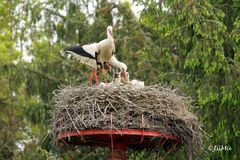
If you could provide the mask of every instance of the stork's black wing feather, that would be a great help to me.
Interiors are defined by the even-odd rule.
[[[78,45],[76,46],[67,47],[67,48],[63,50],[67,53],[71,53],[72,52],[76,54],[81,56],[86,57],[93,59],[95,59],[95,57],[94,57],[89,53],[85,51],[82,47],[83,46]]]

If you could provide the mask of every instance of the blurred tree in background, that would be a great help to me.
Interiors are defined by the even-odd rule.
[[[240,152],[238,148],[240,144],[240,51],[240,2],[236,0],[204,0],[200,1],[188,0],[142,0],[134,1],[134,5],[143,8],[138,18],[131,9],[132,4],[127,1],[93,0],[88,1],[82,0],[67,0],[63,1],[47,0],[0,0],[0,131],[0,159],[46,159],[51,158],[62,159],[100,159],[105,151],[98,149],[94,151],[87,149],[71,151],[65,154],[59,152],[51,140],[51,135],[48,130],[50,119],[49,111],[53,107],[52,92],[59,85],[73,83],[87,83],[89,68],[59,52],[68,45],[96,42],[106,37],[106,26],[114,25],[114,35],[116,46],[116,56],[127,64],[131,77],[143,80],[149,85],[160,83],[179,88],[188,96],[193,97],[193,109],[199,116],[205,130],[210,135],[205,137],[205,147],[206,151],[201,157],[197,157],[193,159],[227,159],[231,160],[240,158]],[[210,145],[231,145],[232,151],[211,152],[206,149]],[[187,159],[180,151],[168,157],[168,159]],[[150,153],[148,157],[144,157],[139,154],[136,159],[151,159],[156,158]],[[129,157],[133,159],[135,157],[129,152]]]

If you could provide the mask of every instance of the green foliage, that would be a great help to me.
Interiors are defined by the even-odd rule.
[[[148,84],[160,83],[179,88],[188,96],[193,98],[193,110],[198,113],[205,130],[210,135],[205,137],[205,145],[206,153],[193,159],[239,159],[240,155],[238,147],[240,143],[240,124],[239,120],[240,110],[240,32],[239,1],[205,0],[200,1],[188,0],[168,0],[162,1],[148,0],[138,0],[134,5],[145,6],[138,20],[131,9],[131,3],[127,1],[116,3],[105,0],[77,1],[70,0],[62,1],[49,0],[45,1],[34,0],[22,1],[12,1],[0,0],[0,136],[0,159],[50,159],[54,157],[58,159],[72,159],[77,157],[83,159],[101,159],[107,154],[105,150],[100,149],[92,150],[88,148],[74,150],[64,154],[55,147],[48,132],[50,116],[48,112],[53,106],[53,96],[52,91],[62,84],[75,83],[87,83],[89,68],[59,52],[66,46],[79,43],[84,44],[98,41],[106,37],[106,26],[114,25],[114,35],[116,46],[116,56],[127,64],[132,78],[142,79]],[[211,152],[206,149],[211,145],[231,145],[232,151]],[[154,159],[157,155],[131,152],[128,154],[130,159]],[[170,159],[186,159],[181,150],[173,155],[166,157]],[[28,61],[24,60],[25,55],[34,57]]]

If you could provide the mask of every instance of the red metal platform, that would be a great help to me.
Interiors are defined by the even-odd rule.
[[[181,143],[179,139],[174,135],[166,133],[162,133],[157,131],[153,131],[140,129],[120,129],[116,130],[106,129],[88,129],[84,130],[76,131],[62,132],[58,133],[58,141],[66,143],[70,145],[75,145],[98,146],[105,146],[110,148],[110,160],[116,159],[126,160],[126,147],[134,148],[139,149],[149,148],[164,147],[168,147],[175,146]]]

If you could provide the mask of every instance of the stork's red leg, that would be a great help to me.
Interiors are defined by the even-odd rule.
[[[90,86],[92,86],[93,71],[95,70],[92,70],[90,74]]]
[[[102,68],[102,73],[104,80],[105,83],[107,83],[106,74],[106,72],[104,68]]]
[[[96,67],[95,69],[94,67],[93,72],[97,86],[99,84],[98,75],[97,77]]]

